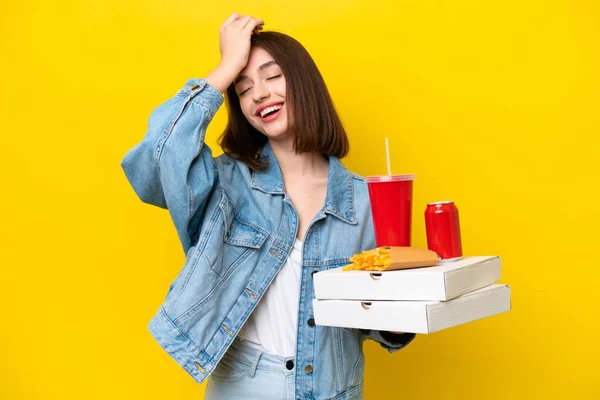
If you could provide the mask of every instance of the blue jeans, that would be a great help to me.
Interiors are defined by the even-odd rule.
[[[209,400],[250,399],[271,400],[295,400],[295,358],[285,358],[265,353],[243,344],[236,338],[209,378],[204,399]]]

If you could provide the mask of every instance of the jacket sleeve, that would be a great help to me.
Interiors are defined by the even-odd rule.
[[[141,142],[128,151],[120,163],[129,182],[137,195],[143,202],[168,209],[185,253],[193,244],[198,226],[198,214],[203,213],[207,201],[217,182],[216,169],[210,148],[203,143],[207,127],[216,112],[223,102],[223,97],[219,91],[206,83],[204,79],[191,79],[174,97],[154,109],[149,118],[148,129]]]
[[[362,332],[366,337],[366,338],[374,340],[391,353],[395,352],[402,349],[412,342],[417,335],[413,333],[406,333],[396,334],[391,332],[374,330],[362,330]]]

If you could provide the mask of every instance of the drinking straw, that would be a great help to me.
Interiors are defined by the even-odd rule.
[[[389,147],[389,142],[387,136],[385,139],[386,154],[387,168],[388,177],[392,175],[391,170],[391,165]]]

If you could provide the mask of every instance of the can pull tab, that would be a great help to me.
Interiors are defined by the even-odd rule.
[[[373,303],[369,302],[361,302],[361,305],[363,309],[368,310],[371,308],[371,304]]]
[[[383,274],[380,273],[370,273],[370,275],[371,279],[375,280],[379,280],[381,279],[381,275]]]

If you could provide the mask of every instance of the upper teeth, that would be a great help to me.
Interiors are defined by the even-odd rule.
[[[268,107],[260,111],[261,118],[262,117],[263,117],[267,114],[274,111],[281,109],[284,106],[281,104],[277,105],[276,105]]]

